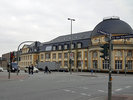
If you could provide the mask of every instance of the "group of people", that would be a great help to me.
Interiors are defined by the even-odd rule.
[[[28,67],[28,71],[30,75],[31,73],[33,76],[34,66],[32,65]]]
[[[34,70],[34,66],[32,65],[28,67],[28,71],[30,75],[31,73],[33,76]],[[47,66],[45,66],[44,73],[51,73],[51,72]]]

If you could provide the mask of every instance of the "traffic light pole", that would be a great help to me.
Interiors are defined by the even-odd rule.
[[[112,75],[111,77],[112,69],[112,49],[111,44],[112,46],[112,39],[111,41],[112,34],[110,32],[109,37],[109,75],[108,88],[108,100],[111,100],[112,98]]]

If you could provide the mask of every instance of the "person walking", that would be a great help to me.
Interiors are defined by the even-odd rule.
[[[32,63],[31,70],[32,76],[34,72],[34,67]]]
[[[48,71],[48,67],[46,65],[45,68],[44,73],[47,73]]]

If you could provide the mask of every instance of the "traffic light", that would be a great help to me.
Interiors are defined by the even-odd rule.
[[[15,58],[15,53],[14,52],[10,52],[10,62],[14,62]]]
[[[103,54],[100,56],[100,57],[104,59],[107,59],[107,57],[109,54],[109,44],[105,44],[101,46],[99,46],[103,49],[99,51]]]

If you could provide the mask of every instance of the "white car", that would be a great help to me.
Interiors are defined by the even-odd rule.
[[[35,66],[33,72],[36,73],[40,72],[39,71]],[[28,72],[29,67],[25,67],[24,71],[25,73]]]
[[[0,72],[3,72],[4,71],[2,67],[0,67]]]

